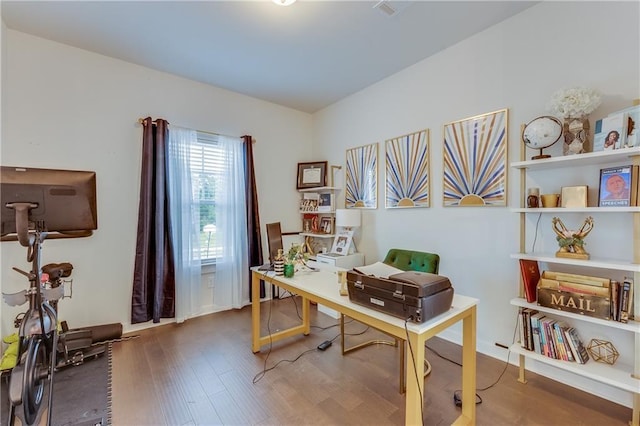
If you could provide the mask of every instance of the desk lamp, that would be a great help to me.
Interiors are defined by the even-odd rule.
[[[361,211],[358,209],[336,209],[336,228],[341,227],[342,229],[352,231],[353,229],[361,226]],[[355,242],[355,238],[352,238],[352,247],[350,247],[348,252],[349,254],[356,253],[357,251]]]

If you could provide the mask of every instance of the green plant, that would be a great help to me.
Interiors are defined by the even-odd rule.
[[[284,260],[285,264],[305,263],[308,259],[308,253],[303,252],[301,244],[292,244],[288,251],[284,253]]]

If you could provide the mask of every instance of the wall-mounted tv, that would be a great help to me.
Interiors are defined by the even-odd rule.
[[[21,167],[0,166],[0,193],[1,229],[2,241],[19,239],[22,244],[26,235],[19,238],[18,231],[20,221],[18,210],[26,210],[28,232],[37,230],[47,232],[48,237],[78,237],[91,235],[97,226],[96,173],[91,171],[45,169]],[[29,206],[24,209],[25,203]],[[15,207],[24,206],[20,209]]]

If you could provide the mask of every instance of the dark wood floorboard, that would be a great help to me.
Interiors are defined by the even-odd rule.
[[[342,356],[340,348],[339,331],[336,320],[320,313],[312,305],[312,334],[288,339],[263,348],[257,355],[251,352],[251,308],[213,314],[190,320],[182,324],[172,324],[142,331],[137,338],[113,344],[113,425],[398,425],[404,423],[404,396],[398,393],[398,349],[384,345],[373,346]],[[526,386],[517,382],[517,367],[509,366],[497,385],[479,393],[483,401],[477,408],[477,425],[578,425],[582,426],[627,425],[632,410],[529,372]],[[434,371],[426,379],[424,425],[449,425],[459,415],[460,409],[453,404],[453,392],[460,388],[461,368],[426,349]],[[290,298],[262,304],[263,333],[289,327],[298,321],[300,305]],[[477,360],[477,387],[483,388],[496,381],[504,369],[505,362],[479,354]],[[427,345],[444,357],[461,363],[461,347],[434,337]],[[346,325],[350,344],[383,335],[357,322]],[[316,349],[318,343],[335,338],[334,344],[324,352]],[[411,367],[409,380],[415,378]]]

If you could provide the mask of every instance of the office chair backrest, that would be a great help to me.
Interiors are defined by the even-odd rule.
[[[283,249],[282,235],[281,230],[281,226],[280,222],[266,224],[266,229],[268,242],[269,258],[269,262],[273,265],[275,259],[278,253],[278,249]]]
[[[390,249],[382,263],[388,264],[404,271],[417,271],[438,274],[439,266],[439,255],[432,253],[399,249]]]

